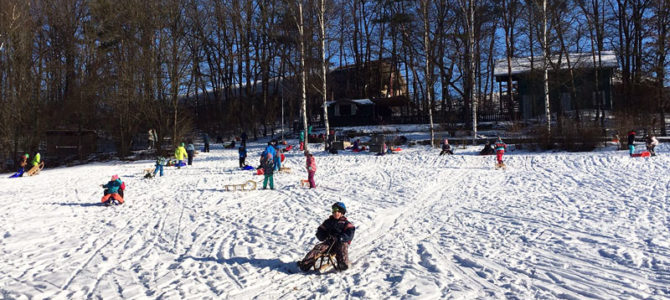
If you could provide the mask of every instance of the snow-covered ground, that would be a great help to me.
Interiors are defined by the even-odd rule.
[[[329,156],[316,150],[318,189],[300,188],[299,180],[306,177],[304,158],[299,152],[288,153],[286,164],[293,173],[276,175],[276,191],[226,192],[223,185],[261,179],[250,171],[237,170],[237,151],[217,148],[199,155],[192,167],[166,169],[166,176],[150,180],[142,179],[143,169],[153,166],[152,161],[102,163],[66,168],[46,169],[39,176],[0,180],[0,298],[14,299],[152,298],[182,299],[221,298],[243,299],[312,298],[414,298],[418,299],[533,298],[670,298],[670,147],[665,143],[658,148],[659,157],[630,159],[625,151],[602,150],[589,153],[512,152],[506,155],[507,170],[493,170],[494,157],[475,156],[476,148],[457,149],[455,156],[441,156],[424,146],[381,157],[365,153],[344,152]],[[316,227],[330,214],[330,205],[338,200],[347,203],[349,218],[358,228],[349,252],[353,267],[343,273],[301,274],[295,264],[315,243]],[[103,184],[115,173],[127,182],[126,205],[110,208],[99,205]],[[249,162],[256,164],[261,144],[251,146]]]

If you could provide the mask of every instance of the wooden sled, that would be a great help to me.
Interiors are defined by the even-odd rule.
[[[339,271],[338,265],[337,264],[336,255],[333,253],[325,253],[318,256],[317,257],[314,266],[314,270],[322,273],[326,270],[331,266],[337,271]]]
[[[290,174],[291,172],[291,168],[285,167],[281,167],[279,171],[279,173],[283,173]]]
[[[235,190],[240,189],[242,191],[246,191],[255,190],[257,186],[256,182],[252,180],[248,180],[246,183],[240,184],[234,184],[224,185],[224,187],[226,191],[230,191],[232,188],[232,191],[237,191]]]
[[[506,169],[506,165],[503,163],[500,163],[496,164],[495,169],[498,170],[496,169],[501,169],[505,170]]]
[[[29,176],[31,176],[38,175],[40,171],[45,167],[44,162],[40,162],[37,166],[33,166],[30,170],[25,173]]]

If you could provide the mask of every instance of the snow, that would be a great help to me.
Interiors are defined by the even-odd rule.
[[[304,157],[298,152],[290,152],[285,163],[293,172],[275,175],[276,190],[226,192],[223,185],[261,179],[250,171],[237,170],[237,151],[214,146],[211,153],[200,153],[192,166],[180,169],[166,168],[166,175],[152,180],[142,179],[143,170],[152,166],[151,161],[99,163],[67,168],[45,169],[39,176],[0,180],[0,296],[10,299],[158,298],[176,299],[191,298],[271,299],[284,298],[450,299],[551,298],[670,298],[670,160],[668,144],[659,145],[657,158],[629,158],[626,151],[603,150],[586,153],[513,151],[505,156],[507,170],[494,170],[494,157],[474,155],[480,148],[457,149],[454,156],[437,156],[438,150],[413,146],[393,155],[377,156],[367,153],[342,152],[328,156],[311,144],[317,163],[317,189],[300,188],[299,180],[305,178]],[[302,274],[295,265],[316,242],[315,229],[329,215],[331,203],[343,200],[349,209],[347,216],[358,228],[349,252],[353,267],[342,273]],[[103,184],[115,173],[127,182],[126,205],[106,208],[99,204]],[[255,165],[263,145],[251,144],[248,162]]]

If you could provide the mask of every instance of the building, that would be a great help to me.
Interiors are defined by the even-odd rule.
[[[601,103],[603,109],[609,110],[613,109],[612,92],[612,81],[613,75],[618,66],[617,58],[613,51],[605,51],[600,58],[596,57],[596,65],[591,53],[571,53],[567,55],[555,55],[551,57],[549,64],[549,83],[550,105],[552,113],[560,112],[565,113],[580,110],[587,110],[596,109]],[[543,57],[536,57],[531,61],[530,57],[523,58],[512,58],[509,72],[507,59],[496,60],[494,71],[494,76],[499,85],[500,112],[526,120],[545,115],[544,79],[542,71],[544,62]],[[596,87],[596,69],[598,65],[598,84]],[[512,86],[507,85],[511,76]],[[597,99],[598,94],[601,99]]]

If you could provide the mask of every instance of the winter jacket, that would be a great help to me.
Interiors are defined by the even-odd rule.
[[[165,157],[159,156],[156,160],[156,165],[165,166],[167,163],[167,159]]]
[[[305,139],[304,132],[305,131],[300,131],[299,141],[302,142],[304,142],[304,137]]]
[[[111,194],[118,193],[119,189],[124,190],[125,190],[125,184],[121,179],[117,179],[113,181],[110,181],[106,184],[102,186],[107,189],[108,193]]]
[[[41,158],[40,153],[36,153],[31,162],[32,166],[36,166],[40,164],[40,162]]]
[[[495,144],[495,150],[498,151],[505,151],[506,149],[506,144],[501,140],[497,140]]]
[[[657,139],[653,136],[649,137],[648,136],[647,145],[650,146],[654,146],[654,147],[658,145],[659,143]]]
[[[239,154],[239,158],[246,158],[247,154],[247,152],[245,148],[244,147],[240,147],[238,150]]]
[[[277,156],[277,152],[273,145],[268,145],[265,150],[265,153],[273,155],[272,156],[272,157],[276,157]]]
[[[261,157],[261,167],[263,168],[265,176],[266,175],[272,175],[274,171],[275,163],[274,165],[274,160],[272,154],[267,154]]]
[[[314,156],[310,154],[310,155],[307,156],[306,163],[306,167],[308,171],[316,172],[316,167],[315,160]]]
[[[174,156],[175,154],[175,159],[180,161],[187,157],[187,153],[184,147],[182,146],[178,146],[175,150]]]
[[[316,236],[320,241],[324,241],[330,237],[335,238],[337,241],[342,242],[351,243],[354,237],[355,230],[355,226],[347,220],[347,218],[343,216],[336,220],[332,215],[320,225],[317,230]]]
[[[637,134],[633,131],[631,131],[630,133],[629,131],[628,138],[628,143],[629,147],[630,145],[634,145],[635,139],[635,135]]]
[[[447,151],[451,150],[451,148],[450,144],[446,143],[447,144],[442,144],[442,149],[443,151]]]
[[[203,140],[205,144],[209,144],[209,138],[208,134],[203,134]]]
[[[195,151],[195,148],[193,144],[189,143],[186,148],[187,151]]]

